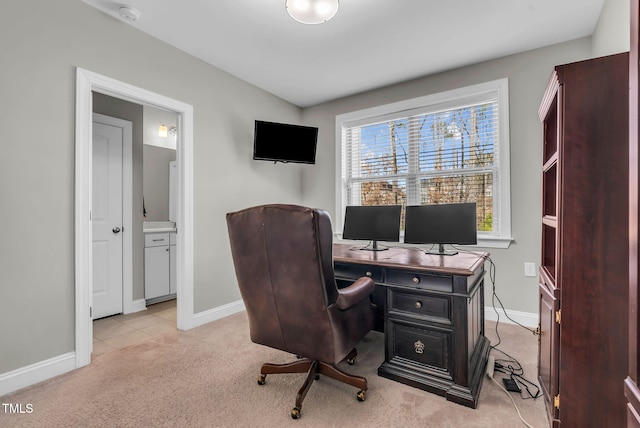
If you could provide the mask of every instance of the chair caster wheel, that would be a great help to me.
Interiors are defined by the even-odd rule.
[[[266,382],[266,376],[265,374],[261,374],[258,378],[257,382],[259,386],[260,385],[264,385]]]
[[[363,390],[361,390],[356,394],[358,401],[365,401],[366,397],[365,395],[365,391]]]
[[[301,412],[300,408],[296,407],[294,407],[291,411],[291,415],[292,419],[299,419],[300,417],[300,412]]]
[[[349,365],[354,365],[355,363],[355,358],[356,357],[347,359],[348,366]]]

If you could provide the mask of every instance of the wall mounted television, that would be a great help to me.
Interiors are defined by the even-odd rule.
[[[255,122],[253,159],[277,162],[290,163],[299,163],[314,164],[315,162],[318,128],[314,127],[256,120]]]
[[[476,245],[477,239],[476,203],[462,203],[410,206],[406,206],[404,242],[414,244],[433,244],[438,246],[437,250],[427,250],[427,254],[454,255],[459,251],[451,250],[445,250],[444,244]]]
[[[376,251],[387,250],[387,247],[379,246],[377,241],[399,242],[401,213],[402,205],[391,205],[389,206],[346,206],[343,233],[343,239],[358,240],[365,240],[370,241],[370,244],[359,249],[365,250]]]

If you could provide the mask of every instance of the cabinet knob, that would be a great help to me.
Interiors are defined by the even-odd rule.
[[[415,303],[415,307],[419,309],[420,308],[422,307],[422,303],[420,301],[416,301]]]
[[[373,274],[369,271],[367,271],[366,274],[367,277],[371,277],[372,275]]]
[[[420,280],[418,277],[413,277],[412,281],[417,284],[421,281]]]

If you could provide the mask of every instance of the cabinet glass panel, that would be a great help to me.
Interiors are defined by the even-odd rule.
[[[557,214],[556,204],[557,196],[557,165],[555,162],[548,170],[543,173],[543,216],[551,216],[555,217]]]
[[[543,223],[542,244],[543,249],[542,260],[542,265],[547,271],[551,278],[554,280],[556,279],[556,228]]]
[[[545,163],[557,152],[558,148],[557,119],[557,94],[556,94],[544,121],[544,135],[543,158],[543,163]]]

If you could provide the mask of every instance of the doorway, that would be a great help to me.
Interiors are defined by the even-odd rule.
[[[76,107],[75,236],[75,282],[76,298],[75,349],[76,367],[81,367],[90,363],[93,328],[91,319],[92,304],[92,236],[91,221],[92,199],[92,91],[135,103],[174,112],[178,118],[178,142],[176,156],[178,175],[178,183],[176,211],[176,225],[178,232],[176,237],[177,326],[181,330],[188,330],[194,326],[193,281],[193,106],[181,102],[77,67],[76,72]]]

